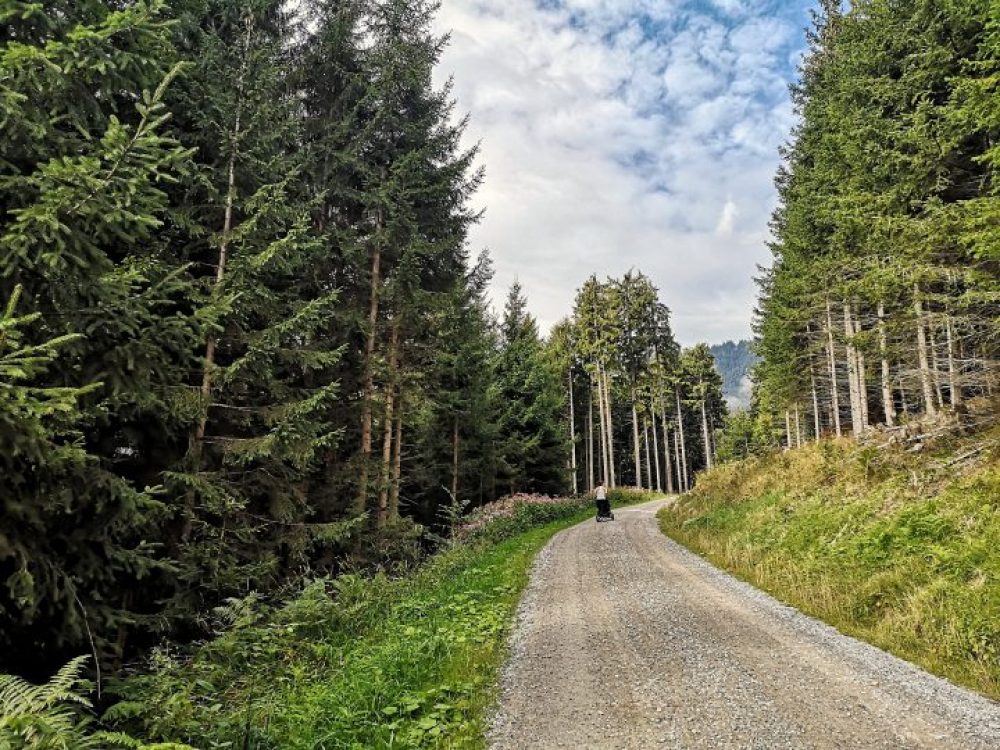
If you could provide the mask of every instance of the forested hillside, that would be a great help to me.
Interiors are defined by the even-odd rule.
[[[749,405],[751,393],[751,371],[757,359],[752,349],[752,342],[744,339],[737,342],[729,341],[710,347],[711,354],[715,360],[716,368],[721,376],[723,393],[727,400],[731,405],[744,408]]]
[[[894,426],[921,413],[933,417],[943,410],[975,414],[966,421],[980,422],[994,418],[982,400],[994,393],[1000,368],[1000,202],[998,194],[1000,107],[1000,6],[996,1],[962,0],[947,3],[862,1],[843,13],[840,2],[824,0],[793,97],[802,120],[785,152],[785,164],[778,178],[781,204],[773,219],[775,264],[763,275],[756,330],[762,362],[756,370],[758,404],[792,445],[819,434],[861,434],[872,425]]]
[[[686,487],[711,459],[726,410],[706,346],[680,353],[655,287],[641,274],[583,285],[573,317],[544,340],[516,285],[498,318],[487,295],[492,266],[486,253],[472,258],[466,234],[478,217],[468,204],[482,177],[460,143],[467,122],[454,110],[449,87],[434,88],[431,77],[446,41],[431,30],[437,4],[428,0],[252,0],[141,0],[126,3],[54,1],[4,4],[0,34],[0,302],[0,504],[0,669],[38,677],[84,652],[100,685],[160,642],[184,643],[208,635],[212,608],[248,596],[279,599],[299,591],[303,580],[408,566],[435,549],[462,512],[513,492],[582,493],[603,476],[613,486]]]

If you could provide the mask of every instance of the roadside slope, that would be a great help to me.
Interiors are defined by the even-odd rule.
[[[578,525],[555,536],[538,558],[512,640],[511,657],[503,673],[502,698],[491,736],[494,750],[566,748],[834,748],[995,748],[1000,737],[1000,706],[863,643],[844,636],[707,564],[660,533],[655,516],[658,503],[620,511],[616,523]]]
[[[830,442],[721,467],[701,477],[695,490],[661,515],[662,528],[668,535],[725,569],[814,616],[939,674],[1000,699],[1000,465],[995,434],[974,436],[916,455],[897,450],[860,447],[849,441]]]

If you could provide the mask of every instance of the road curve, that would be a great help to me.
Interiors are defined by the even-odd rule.
[[[492,750],[670,748],[714,749],[729,748],[959,749],[990,750],[1000,749],[1000,705],[931,675],[876,648],[852,639],[714,568],[661,534],[654,515],[663,501],[618,511],[615,523],[588,522],[558,534],[539,555],[511,639],[511,653],[502,678],[500,702],[489,733]]]

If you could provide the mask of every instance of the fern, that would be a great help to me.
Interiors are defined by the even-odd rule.
[[[86,681],[80,676],[87,657],[78,657],[60,669],[50,681],[41,685],[34,685],[12,675],[0,675],[0,750],[17,748],[74,750],[78,748],[97,748],[101,746],[93,736],[87,736],[88,719],[81,712],[91,706],[82,693],[86,688]]]
[[[93,750],[114,748],[163,749],[183,750],[184,745],[147,745],[125,734],[92,731],[91,704],[85,695],[92,685],[80,675],[89,657],[81,655],[62,667],[46,684],[36,685],[12,675],[0,675],[0,750]]]

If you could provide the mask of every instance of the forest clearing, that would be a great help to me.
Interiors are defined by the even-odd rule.
[[[1000,0],[767,0],[756,4],[711,0],[511,0],[0,0],[0,748],[290,749],[295,748],[1000,747],[1000,128]],[[595,523],[595,502],[607,493],[618,514]]]

